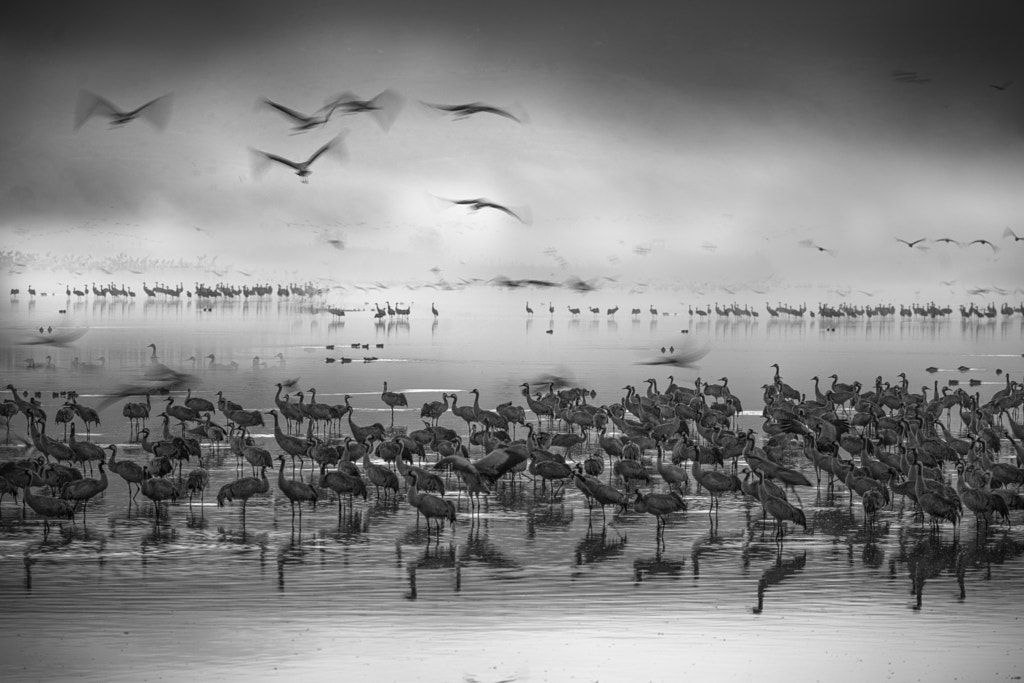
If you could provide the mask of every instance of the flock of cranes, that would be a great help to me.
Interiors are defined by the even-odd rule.
[[[30,453],[0,466],[0,494],[20,495],[49,532],[50,521],[85,520],[89,502],[108,489],[111,474],[125,481],[133,505],[139,492],[153,503],[158,518],[165,502],[198,497],[201,505],[212,476],[203,464],[232,453],[240,476],[247,463],[251,474],[225,482],[216,495],[218,506],[240,500],[243,526],[247,501],[270,490],[267,468],[278,468],[277,487],[302,522],[303,509],[335,494],[340,518],[357,497],[396,505],[404,485],[405,499],[436,533],[457,520],[464,492],[472,515],[498,486],[518,486],[525,477],[543,488],[551,505],[568,485],[579,491],[591,512],[597,504],[607,525],[606,506],[655,517],[659,543],[669,517],[705,504],[710,524],[717,526],[721,499],[739,496],[759,505],[781,543],[789,525],[808,529],[808,515],[800,501],[799,489],[846,487],[851,505],[859,498],[868,527],[898,497],[911,502],[934,529],[946,523],[958,530],[964,514],[972,514],[983,528],[1024,509],[1024,427],[1016,418],[1024,401],[1024,385],[1011,379],[988,399],[947,387],[912,391],[904,373],[892,384],[878,377],[869,391],[858,381],[843,384],[834,373],[824,390],[817,376],[808,395],[784,382],[776,363],[774,375],[763,386],[763,437],[735,426],[743,402],[729,390],[728,378],[680,387],[671,376],[664,391],[652,377],[643,391],[627,385],[625,395],[612,403],[594,404],[595,393],[581,388],[521,387],[522,406],[510,400],[489,409],[480,406],[480,391],[472,389],[473,403],[459,402],[457,393],[442,392],[442,401],[425,401],[419,411],[422,429],[394,429],[394,409],[413,410],[406,395],[383,384],[379,399],[391,411],[391,427],[361,421],[347,395],[338,406],[317,402],[315,387],[289,395],[278,382],[271,409],[245,408],[217,392],[215,400],[193,395],[160,397],[161,412],[154,413],[153,397],[123,403],[122,411],[146,460],[139,462],[133,449],[79,438],[78,422],[86,432],[101,424],[101,415],[71,396],[54,416],[52,427],[70,429],[63,440],[47,434],[49,419],[43,407],[11,385],[2,412],[8,426],[24,418]],[[265,449],[252,435],[267,424],[264,417],[273,419],[273,442]],[[150,442],[149,418],[161,419],[161,439]],[[962,427],[959,436],[949,428],[954,416]],[[999,460],[1008,445],[1014,462]],[[184,462],[198,465],[185,474]]]
[[[806,302],[796,305],[780,302],[765,302],[763,313],[750,304],[729,303],[721,304],[717,301],[712,304],[690,305],[677,309],[659,308],[652,304],[630,307],[629,316],[634,320],[647,315],[654,317],[685,316],[696,322],[708,320],[756,320],[760,319],[796,321],[816,318],[831,321],[843,319],[918,320],[951,319],[958,313],[961,320],[993,320],[1018,316],[1024,317],[1024,302],[980,305],[974,302],[953,306],[932,301],[898,305],[890,303],[859,306],[843,302],[836,304],[821,302],[810,308]],[[292,300],[315,303],[321,302],[331,294],[330,290],[312,283],[253,283],[235,284],[223,282],[211,283],[196,282],[189,289],[182,283],[173,284],[155,283],[151,286],[144,281],[141,288],[146,300],[166,300],[195,299],[211,304],[220,300],[268,300],[276,296],[278,300]],[[137,294],[130,285],[112,283],[100,284],[94,282],[81,287],[65,284],[66,300],[82,301],[91,297],[93,301],[135,301]],[[533,304],[526,300],[524,309],[527,316],[532,317],[538,312],[553,317],[562,309],[572,318],[586,316],[615,318],[620,311],[619,304],[603,307],[591,304],[585,306],[563,305],[550,301]],[[393,305],[388,300],[383,307],[374,301],[372,312],[375,319],[409,317],[412,306]],[[30,299],[49,295],[29,285],[26,289]],[[338,316],[346,316],[346,309],[336,306],[327,306],[324,310]],[[991,293],[1010,294],[1006,290],[984,289],[971,292],[979,294]],[[11,288],[11,298],[15,301],[21,293],[21,288]],[[440,315],[436,304],[431,303],[431,313],[435,318]]]

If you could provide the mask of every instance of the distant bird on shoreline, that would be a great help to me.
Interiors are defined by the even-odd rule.
[[[910,241],[897,237],[895,240],[906,245],[910,248],[914,248],[918,244],[925,241],[926,238],[920,238],[914,241]]]
[[[322,115],[306,115],[266,98],[262,98],[259,102],[279,111],[294,122],[293,130],[297,133],[305,132],[324,125],[328,122],[336,107],[333,106],[326,109],[326,113]]]
[[[486,113],[491,114],[509,119],[518,123],[524,123],[523,119],[504,109],[478,102],[448,105],[425,102],[420,101],[426,106],[439,111],[452,114],[454,120],[461,120],[469,117],[475,114]]]
[[[360,100],[353,93],[345,92],[332,99],[322,110],[332,110],[337,109],[343,114],[348,115],[362,113],[368,113],[373,117],[384,132],[388,132],[398,115],[402,107],[402,97],[393,90],[386,89],[369,100]]]
[[[88,119],[95,115],[108,117],[111,127],[124,125],[138,118],[143,118],[159,129],[164,129],[169,118],[173,96],[170,93],[152,100],[133,110],[127,111],[120,110],[108,100],[83,89],[79,95],[75,113],[74,129],[78,130]]]
[[[301,178],[303,183],[308,183],[308,177],[312,172],[310,167],[321,155],[337,146],[340,141],[340,135],[322,146],[315,152],[305,162],[294,162],[278,155],[254,149],[251,150],[256,156],[270,161],[274,161],[290,167],[294,169],[296,174]],[[257,170],[261,170],[265,163],[264,161]]]
[[[505,213],[524,224],[529,224],[529,220],[521,214],[522,210],[519,212],[515,211],[508,207],[481,197],[469,199],[451,199],[438,197],[441,199],[452,204],[466,206],[470,211],[475,212],[487,208],[491,208]]]

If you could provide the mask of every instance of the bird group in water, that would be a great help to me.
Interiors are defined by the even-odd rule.
[[[123,403],[122,414],[130,423],[132,447],[94,444],[88,433],[102,422],[100,414],[70,395],[51,420],[41,404],[9,384],[10,399],[0,404],[8,428],[24,419],[26,454],[0,465],[0,495],[19,496],[48,532],[51,522],[85,522],[90,502],[109,488],[108,473],[124,480],[133,505],[139,492],[153,503],[153,515],[161,517],[168,502],[198,498],[201,507],[212,476],[203,463],[217,467],[233,454],[238,477],[221,484],[215,497],[219,507],[240,501],[242,525],[248,501],[272,490],[267,470],[277,469],[276,486],[302,524],[303,508],[336,496],[339,519],[359,498],[396,506],[403,499],[437,535],[465,510],[476,515],[497,487],[531,486],[552,504],[573,488],[581,494],[593,520],[594,505],[600,507],[602,524],[608,524],[606,508],[655,517],[659,544],[668,519],[704,506],[711,526],[717,525],[722,498],[744,498],[759,507],[779,542],[796,527],[808,530],[808,517],[799,492],[824,487],[837,495],[845,487],[851,507],[858,499],[867,527],[898,498],[911,504],[933,531],[948,523],[958,532],[964,515],[973,515],[979,527],[1008,522],[1024,505],[1024,425],[1017,420],[1024,400],[1024,385],[1006,376],[1006,385],[983,402],[979,394],[937,385],[913,392],[904,373],[892,384],[877,376],[871,385],[814,377],[809,393],[785,383],[776,364],[774,375],[762,385],[761,431],[737,428],[743,402],[730,391],[728,378],[677,386],[672,376],[663,391],[651,377],[642,391],[631,385],[613,403],[595,404],[596,392],[579,387],[522,384],[519,396],[490,408],[481,407],[479,390],[471,389],[472,403],[449,391],[419,407],[422,429],[395,428],[394,411],[415,411],[406,394],[383,384],[379,399],[390,411],[390,425],[361,421],[347,394],[340,405],[318,402],[315,388],[293,391],[296,383],[277,383],[272,409],[246,408],[219,393],[209,399],[188,393]],[[273,440],[266,449],[252,435],[265,426],[273,422]],[[147,420],[160,419],[162,438],[154,441]],[[62,427],[68,431],[62,440],[53,434]],[[183,473],[185,461],[197,466]]]

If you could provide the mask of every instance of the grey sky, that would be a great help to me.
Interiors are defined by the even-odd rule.
[[[249,272],[428,280],[434,264],[451,273],[612,275],[626,281],[834,282],[838,285],[922,285],[957,279],[962,285],[1018,281],[1019,247],[1001,237],[1006,226],[1023,235],[1024,78],[1015,2],[848,3],[786,2],[569,3],[304,3],[296,10],[277,3],[109,3],[56,16],[34,9],[2,17],[0,67],[12,105],[0,113],[0,248],[39,252],[126,253],[154,258],[211,256]],[[387,134],[365,115],[333,118],[325,128],[293,136],[283,116],[255,103],[264,96],[309,113],[343,90],[368,99],[387,87],[403,95],[404,108]],[[79,89],[89,89],[128,109],[173,91],[174,111],[163,133],[139,121],[114,131],[96,117],[74,132],[71,122]],[[302,160],[343,128],[347,159],[317,161],[308,186],[282,165],[255,177],[249,147]],[[418,100],[448,103],[480,101],[528,113],[526,125],[483,114],[459,122],[432,115]],[[445,208],[430,196],[477,197],[529,209],[533,224],[525,226],[498,212]],[[1001,250],[927,243],[912,251],[894,238],[943,237],[992,240]],[[836,254],[799,245],[808,240]]]

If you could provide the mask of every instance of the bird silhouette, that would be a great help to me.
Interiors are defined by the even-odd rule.
[[[977,239],[968,243],[968,245],[975,244],[981,244],[988,245],[992,250],[995,254],[999,251],[999,247],[993,243],[985,239]]]
[[[1010,227],[1006,227],[1003,233],[1002,237],[1012,237],[1014,240],[1014,242],[1024,241],[1024,237],[1018,236],[1015,233]]]
[[[326,124],[335,110],[336,106],[328,107],[325,114],[320,114],[306,115],[264,97],[260,102],[278,111],[294,122],[293,131],[300,133],[308,131]]]
[[[120,461],[116,460],[116,445],[112,444],[106,447],[111,451],[107,464],[109,471],[119,475],[127,483],[129,492],[130,499],[134,501],[139,492],[141,485],[145,479],[144,474],[144,468],[140,465],[132,461],[126,460]],[[136,490],[132,494],[132,484],[135,484]]]
[[[518,212],[504,205],[494,202],[482,197],[468,199],[459,199],[439,198],[452,204],[466,206],[470,211],[475,212],[485,208],[489,208],[503,212],[525,224],[529,223],[528,218],[521,214],[522,210]]]
[[[150,101],[131,111],[123,111],[119,109],[109,101],[83,89],[79,95],[75,116],[74,129],[78,129],[90,118],[95,115],[108,117],[111,127],[124,125],[138,118],[143,118],[159,129],[165,129],[169,117],[172,101],[172,94],[167,94]]]
[[[931,82],[931,78],[923,75],[918,72],[909,70],[892,70],[890,73],[893,79],[899,82],[912,84],[923,85]]]
[[[384,132],[388,132],[400,112],[403,102],[401,96],[393,90],[386,89],[370,100],[362,100],[349,92],[345,92],[332,99],[323,109],[332,110],[337,109],[344,115],[367,113],[373,117]]]
[[[432,523],[436,521],[436,531],[440,534],[441,523],[446,520],[454,524],[456,520],[456,512],[454,506],[450,506],[446,501],[441,498],[428,493],[420,492],[421,479],[425,473],[421,471],[411,471],[412,484],[408,488],[407,499],[410,505],[426,518],[429,533]]]
[[[989,84],[989,87],[999,91],[1005,91],[1012,83],[1012,81],[1006,81],[1000,84]]]
[[[42,495],[37,495],[30,489],[34,486],[40,486],[44,483],[35,472],[31,472],[29,483],[24,487],[23,500],[35,513],[44,519],[44,538],[49,531],[49,519],[55,519],[59,520],[66,519],[74,520],[74,507],[69,501]]]
[[[178,489],[172,482],[162,477],[153,477],[149,471],[148,467],[144,467],[144,480],[141,487],[142,494],[154,502],[155,515],[158,520],[160,517],[160,502],[167,500],[172,500],[176,501],[178,496]]]
[[[826,253],[834,257],[837,255],[837,251],[833,249],[826,248],[816,244],[813,240],[809,239],[801,240],[798,244],[803,247],[816,249],[820,252]]]
[[[323,154],[338,147],[342,137],[337,136],[322,146],[304,162],[295,162],[278,155],[255,149],[251,150],[258,160],[274,161],[294,169],[296,174],[301,178],[303,183],[308,183],[308,178],[312,173],[310,166]],[[267,164],[263,162],[256,165],[256,170],[261,173]],[[340,149],[333,154],[344,156],[344,151]]]
[[[242,517],[244,526],[247,499],[258,493],[267,493],[269,489],[269,481],[266,475],[267,466],[263,465],[261,469],[261,478],[246,477],[224,484],[219,491],[217,497],[217,503],[219,507],[223,507],[225,501],[242,500]]]
[[[82,502],[82,521],[85,521],[85,514],[90,500],[104,492],[109,482],[103,467],[106,463],[99,460],[99,479],[84,478],[69,482],[60,489],[60,498],[71,501],[76,501],[76,508],[78,500]]]
[[[314,487],[300,480],[290,479],[286,479],[284,475],[285,459],[283,455],[279,455],[277,459],[280,463],[278,478],[278,486],[281,491],[289,499],[292,512],[292,524],[294,522],[296,503],[299,503],[299,508],[300,526],[302,515],[302,503],[308,501],[315,508],[318,498],[318,493]]]
[[[656,536],[660,539],[663,535],[665,523],[664,517],[676,511],[685,511],[687,507],[686,501],[678,491],[673,490],[668,493],[654,493],[646,494],[639,490],[635,492],[634,510],[639,513],[646,513],[655,516],[657,521],[656,528]]]
[[[914,248],[918,244],[925,241],[926,238],[920,238],[914,241],[910,241],[897,237],[896,240],[897,241],[907,245],[910,248]]]
[[[394,427],[394,409],[396,406],[401,407],[408,406],[407,396],[403,393],[389,391],[386,380],[383,384],[383,389],[381,394],[381,398],[384,403],[389,406],[391,413],[391,426]]]
[[[506,110],[479,102],[475,102],[462,104],[440,104],[425,102],[421,102],[426,106],[441,112],[452,114],[454,120],[461,120],[476,114],[486,113],[506,118],[519,123],[524,123],[523,119]]]

